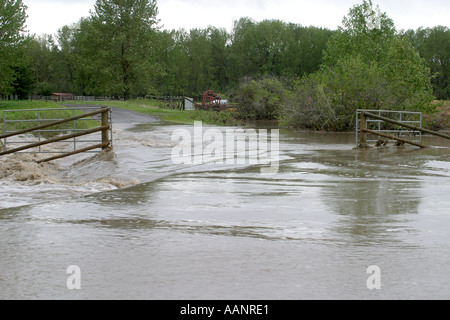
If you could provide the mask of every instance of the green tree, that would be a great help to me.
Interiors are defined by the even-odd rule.
[[[289,24],[279,20],[265,20],[258,23],[248,18],[242,18],[236,22],[235,20],[229,56],[229,78],[231,83],[238,84],[243,77],[259,77],[267,75],[290,78],[296,78],[317,71],[322,63],[323,51],[329,38],[334,33],[330,30],[311,27],[305,27],[295,24]]]
[[[385,98],[385,108],[422,110],[427,111],[433,98],[430,80],[430,71],[416,49],[400,34],[396,32],[393,20],[388,17],[386,13],[382,13],[378,6],[374,7],[371,0],[351,8],[348,15],[343,20],[343,25],[328,43],[325,53],[325,65],[330,68],[350,56],[359,56],[368,67],[375,62],[383,72],[379,75],[385,78],[386,82],[390,87],[390,96]],[[357,81],[365,81],[364,77]]]
[[[106,71],[108,67],[105,61],[102,61],[102,57],[106,57],[107,55],[101,46],[101,42],[97,39],[91,18],[82,18],[77,24],[73,26],[74,31],[73,36],[70,42],[73,49],[72,57],[73,61],[73,70],[72,79],[74,90],[77,94],[84,95],[99,95],[113,94],[111,90],[113,79]]]
[[[188,94],[190,68],[186,46],[189,35],[183,30],[162,31],[157,34],[156,48],[157,61],[163,70],[154,78],[155,86],[160,94],[169,96],[172,95],[184,95]]]
[[[227,88],[229,83],[228,72],[229,43],[231,39],[230,35],[225,29],[221,28],[209,27],[208,30],[208,36],[210,44],[211,50],[211,62],[212,66],[211,70],[213,79],[212,87],[219,92],[224,92]]]
[[[431,29],[429,35],[426,40],[423,51],[422,56],[425,60],[430,68],[433,75],[434,76],[432,80],[435,95],[440,99],[450,99],[450,28],[442,26],[438,26]]]
[[[53,89],[51,83],[50,85],[51,79],[50,69],[51,63],[51,46],[52,38],[47,36],[34,37],[29,43],[28,48],[28,56],[30,60],[30,69],[33,75],[35,92],[34,93],[47,96],[52,94]]]
[[[280,76],[289,62],[286,58],[286,53],[289,47],[293,42],[293,35],[284,22],[277,20],[267,20],[257,23],[248,18],[242,18],[235,22],[231,50],[233,66],[231,70],[234,74],[232,76],[235,81],[239,81],[244,77],[259,77],[265,75],[275,75]]]
[[[450,28],[443,26],[437,26],[433,28],[420,28],[415,31],[413,30],[409,30],[404,33],[405,36],[419,52],[422,58],[424,58],[427,65],[431,70],[433,76],[431,81],[433,86],[434,93],[437,98],[445,100],[450,99]]]
[[[213,82],[212,57],[211,48],[208,31],[207,29],[192,29],[189,33],[189,39],[187,43],[187,52],[190,69],[189,76],[189,92],[198,96],[204,91],[210,89]]]
[[[17,65],[17,66],[13,67],[14,75],[14,80],[12,84],[12,94],[16,95],[20,99],[27,99],[29,94],[33,91],[33,81],[32,77],[31,70],[27,64]]]
[[[16,78],[17,65],[19,62],[20,56],[17,54],[23,44],[25,38],[24,31],[25,33],[26,11],[26,7],[21,0],[0,0],[0,75],[0,93],[9,94],[13,89],[13,83]]]
[[[328,29],[313,27],[305,27],[293,24],[291,24],[290,29],[293,35],[294,41],[293,43],[289,45],[288,53],[290,57],[285,67],[285,70],[291,70],[294,76],[300,77],[308,75],[319,70],[321,65],[323,62],[323,53],[329,40],[336,31],[332,31]],[[284,71],[284,75],[290,71]]]
[[[230,79],[232,79],[234,85],[238,84],[241,78],[245,76],[255,76],[257,73],[257,62],[255,61],[257,58],[256,46],[251,43],[251,41],[256,39],[252,35],[252,31],[255,27],[255,22],[249,18],[242,18],[239,20],[234,22],[234,26],[232,34],[232,44],[230,50],[228,75]]]
[[[154,60],[154,49],[153,42],[155,38],[155,32],[158,21],[156,18],[158,11],[155,0],[96,0],[95,9],[90,18],[81,20],[79,32],[75,36],[75,49],[77,56],[77,66],[81,69],[77,70],[77,80],[81,85],[83,92],[94,94],[114,94],[128,97],[132,94],[145,94],[154,90],[151,86],[154,74],[159,71]]]
[[[384,108],[430,112],[434,108],[431,103],[434,99],[431,81],[431,73],[424,60],[408,41],[398,35],[390,41],[389,46],[385,49],[384,59],[380,65],[383,69],[383,75],[386,79],[388,84],[391,89],[391,94],[386,98],[387,102]]]
[[[327,47],[324,53],[324,64],[329,65],[333,65],[343,57],[349,55],[358,54],[366,61],[373,61],[380,62],[383,60],[386,47],[390,47],[390,41],[396,37],[396,30],[393,20],[388,17],[386,13],[381,12],[379,6],[374,7],[371,0],[368,1],[364,0],[362,4],[356,5],[350,9],[348,15],[342,19],[342,26],[339,26],[337,31],[327,44]]]
[[[433,98],[430,80],[430,72],[421,56],[407,40],[396,32],[393,21],[384,13],[380,12],[379,8],[374,8],[371,1],[365,1],[360,5],[354,6],[343,20],[343,25],[330,40],[325,51],[324,63],[316,74],[301,82],[297,88],[294,97],[285,107],[283,121],[287,124],[298,127],[307,126],[319,129],[338,130],[346,130],[353,127],[355,111],[359,108],[393,109],[402,110],[431,111]]]
[[[74,50],[72,41],[74,36],[76,25],[71,26],[65,26],[59,29],[56,37],[57,45],[53,46],[52,50],[53,66],[52,70],[53,72],[53,78],[58,92],[73,92],[74,90],[73,80],[74,66]]]

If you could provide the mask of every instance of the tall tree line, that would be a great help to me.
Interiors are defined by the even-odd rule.
[[[324,55],[329,42],[338,31],[273,20],[255,21],[246,17],[235,21],[232,31],[214,27],[188,30],[162,30],[159,26],[157,0],[97,0],[93,12],[76,23],[62,27],[56,35],[30,36],[25,33],[26,9],[21,0],[0,0],[0,94],[15,94],[25,97],[29,94],[49,95],[53,92],[70,92],[80,95],[114,95],[125,97],[144,95],[185,95],[198,96],[204,90],[211,89],[223,93],[231,92],[246,78],[260,78],[268,75],[284,79],[291,82],[318,71],[323,63],[335,58]],[[450,99],[449,78],[450,28],[440,26],[433,28],[403,31],[403,36],[409,41],[425,60],[433,75],[431,80],[435,96],[440,99]]]
[[[303,26],[276,20],[254,21],[246,17],[234,22],[234,29],[230,32],[222,28],[211,27],[191,30],[162,30],[159,26],[157,5],[155,0],[97,0],[93,12],[76,23],[62,27],[56,35],[27,36],[24,29],[26,7],[22,4],[22,0],[0,0],[4,3],[14,3],[23,15],[15,29],[22,40],[14,42],[20,47],[25,59],[21,59],[25,72],[13,74],[6,82],[11,83],[22,79],[29,84],[22,90],[23,96],[30,94],[48,95],[52,92],[72,92],[79,95],[115,95],[124,97],[142,95],[189,95],[196,96],[209,88],[223,93],[231,90],[245,77],[259,77],[268,74],[281,77],[293,78],[302,76],[318,69],[322,61],[322,52],[333,31],[321,28]],[[0,94],[17,94],[16,88],[5,84],[0,87]],[[10,7],[2,5],[2,17]],[[12,61],[4,60],[7,64],[12,74]]]

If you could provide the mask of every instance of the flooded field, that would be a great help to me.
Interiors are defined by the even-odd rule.
[[[2,159],[0,171],[0,299],[450,299],[450,148],[448,141],[438,138],[423,137],[423,143],[437,147],[420,150],[414,147],[389,147],[354,150],[355,139],[353,134],[328,134],[281,131],[279,137],[279,169],[275,175],[262,175],[260,165],[242,164],[174,164],[171,156],[174,146],[171,136],[176,129],[191,130],[190,126],[175,125],[154,122],[146,124],[116,124],[114,131],[114,151],[86,159],[74,157],[39,166],[31,163],[29,154]],[[79,266],[79,290],[68,289],[68,266]],[[369,266],[378,266],[379,273],[371,274]]]

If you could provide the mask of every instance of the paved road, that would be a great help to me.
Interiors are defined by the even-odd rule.
[[[160,121],[159,117],[151,116],[145,114],[121,108],[115,107],[110,107],[112,111],[112,122],[118,124],[122,123],[126,124],[127,123],[134,124],[145,123],[158,122]],[[65,105],[68,107],[75,107],[81,109],[88,107],[100,107],[97,105]],[[97,115],[97,118],[100,119],[100,115]]]

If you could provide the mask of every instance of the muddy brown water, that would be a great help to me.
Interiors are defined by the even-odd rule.
[[[72,158],[41,166],[33,165],[25,155],[2,160],[0,194],[0,299],[450,299],[450,151],[448,142],[439,138],[423,137],[423,143],[437,147],[420,150],[414,147],[390,147],[354,150],[354,135],[287,132],[280,132],[280,161],[278,174],[262,176],[259,165],[200,164],[194,165],[173,164],[171,155],[174,145],[170,138],[174,130],[190,127],[153,122],[139,125],[123,124],[114,126],[114,152],[86,159]],[[70,275],[66,270],[73,265],[79,266],[80,290],[70,290],[67,284]],[[379,289],[369,289],[368,266],[379,266]]]

